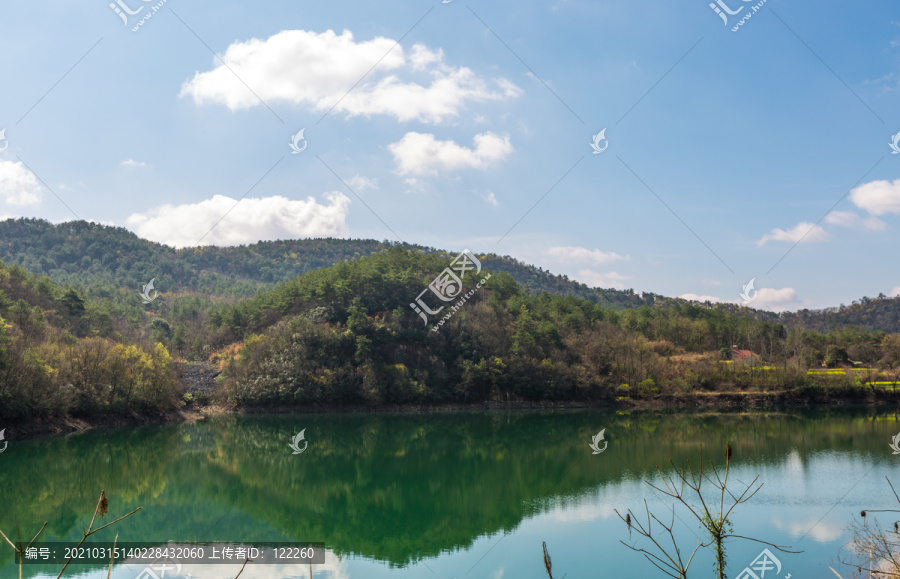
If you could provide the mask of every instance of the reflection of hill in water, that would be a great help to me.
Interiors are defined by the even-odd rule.
[[[696,459],[697,444],[702,442],[717,461],[726,441],[734,446],[736,464],[770,465],[783,462],[791,450],[804,466],[811,452],[825,448],[848,451],[879,447],[895,427],[892,414],[872,421],[871,410],[832,410],[790,414],[758,414],[618,413],[596,411],[426,414],[420,415],[320,415],[217,417],[194,424],[114,430],[13,444],[0,459],[0,524],[7,533],[18,523],[24,534],[32,533],[47,519],[49,539],[77,540],[89,520],[101,487],[108,493],[112,517],[142,505],[144,510],[117,526],[122,541],[322,541],[335,552],[379,559],[396,565],[470,546],[477,537],[514,529],[521,521],[555,503],[571,501],[608,483],[636,477],[649,478],[656,464]],[[310,447],[301,455],[292,455],[288,445],[292,434],[304,427]],[[587,442],[603,427],[610,445],[602,455],[592,455]],[[0,548],[0,569],[12,562],[11,548]]]

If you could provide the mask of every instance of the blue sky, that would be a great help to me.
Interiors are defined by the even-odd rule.
[[[125,0],[127,23],[104,1],[49,0],[39,4],[17,0],[0,5],[0,79],[0,131],[0,216],[36,216],[56,222],[79,218],[127,227],[142,237],[174,245],[253,243],[258,240],[318,236],[394,239],[448,249],[503,253],[592,285],[741,302],[741,288],[755,277],[755,307],[777,310],[834,306],[867,295],[900,293],[896,253],[900,236],[900,154],[892,155],[891,137],[900,132],[900,10],[886,0],[861,3],[721,0],[729,11],[727,26],[705,0],[497,2],[379,1],[333,3]],[[592,137],[606,128],[603,153],[593,154]],[[302,152],[293,155],[289,144],[303,128]],[[755,7],[757,11],[735,32],[732,28]]]

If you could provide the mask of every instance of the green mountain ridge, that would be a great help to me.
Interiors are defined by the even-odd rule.
[[[56,282],[82,288],[96,295],[107,297],[114,293],[114,288],[139,288],[153,277],[157,280],[156,287],[164,291],[189,292],[232,298],[250,297],[258,290],[268,289],[308,271],[330,266],[341,261],[368,256],[392,247],[399,247],[435,254],[451,253],[430,247],[384,241],[326,238],[268,241],[232,247],[207,246],[177,249],[142,239],[126,229],[82,221],[53,224],[44,220],[19,218],[0,222],[0,260],[22,266],[32,273],[49,276]],[[592,288],[506,256],[482,254],[494,271],[505,271],[534,292],[548,291],[562,295],[572,295],[618,309],[652,304],[654,295],[625,290]]]
[[[293,279],[305,272],[330,266],[342,261],[368,256],[396,246],[443,256],[456,253],[429,247],[385,241],[325,238],[270,241],[231,247],[206,246],[179,249],[142,239],[127,229],[82,221],[53,224],[45,220],[20,218],[0,222],[0,259],[7,263],[20,265],[34,274],[48,276],[58,283],[82,289],[95,296],[119,300],[122,292],[136,292],[152,278],[156,278],[156,288],[165,293],[193,293],[234,302]],[[863,297],[848,306],[780,313],[743,307],[733,304],[704,304],[765,321],[772,321],[824,332],[844,326],[891,332],[900,332],[900,301],[882,295],[875,298]],[[563,296],[573,296],[618,310],[648,306],[663,306],[685,300],[629,290],[594,288],[511,257],[489,253],[479,255],[492,271],[507,273],[532,293],[548,292]]]

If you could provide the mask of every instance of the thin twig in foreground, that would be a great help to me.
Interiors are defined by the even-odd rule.
[[[101,513],[101,518],[105,514],[108,507],[108,501],[105,495],[105,491],[101,489],[101,495],[90,524],[87,530],[83,530],[84,535],[76,547],[76,549],[81,546],[88,537],[111,525],[116,523],[132,515],[143,508],[139,506],[131,512],[97,529],[92,528],[97,515],[103,508],[103,513]],[[62,575],[72,560],[71,556],[61,570],[56,579],[60,579]]]
[[[110,579],[111,573],[113,566],[115,556],[115,552],[118,536],[119,534],[117,533],[114,541],[114,545],[112,551],[107,578],[108,579]]]
[[[253,560],[249,559],[246,559],[241,569],[237,575],[236,575],[235,579],[238,579],[242,573],[248,562],[252,562]]]

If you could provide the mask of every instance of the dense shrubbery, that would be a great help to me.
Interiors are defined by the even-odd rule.
[[[83,297],[75,289],[62,289],[47,278],[30,275],[18,266],[7,267],[0,264],[0,416],[25,418],[71,414],[86,415],[98,413],[165,410],[174,407],[178,384],[167,349],[161,344],[139,346],[126,344],[115,330],[116,325],[103,304]]]

